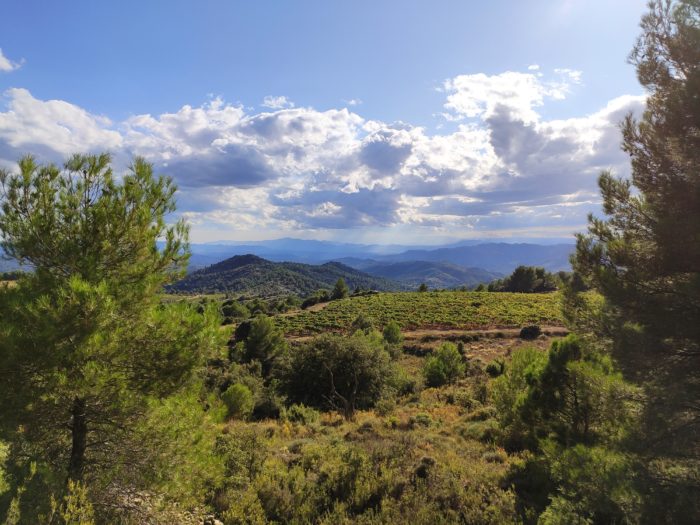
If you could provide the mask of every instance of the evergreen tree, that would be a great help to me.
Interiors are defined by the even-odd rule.
[[[643,386],[647,393],[640,432],[635,439],[648,486],[649,516],[658,511],[658,522],[700,520],[700,330],[700,1],[696,0],[653,1],[641,24],[643,32],[631,54],[640,82],[649,92],[646,110],[639,121],[629,115],[623,123],[623,148],[631,157],[631,179],[621,179],[604,172],[599,181],[606,219],[590,218],[589,234],[579,236],[573,267],[602,293],[606,300],[601,333],[612,338],[614,354],[627,377]]]
[[[0,223],[2,246],[7,254],[33,267],[34,272],[23,274],[16,286],[0,288],[0,438],[13,446],[8,469],[20,484],[21,466],[35,462],[50,488],[64,486],[67,479],[88,487],[91,494],[98,490],[98,478],[117,486],[116,470],[120,464],[136,469],[140,458],[130,456],[126,443],[133,427],[147,411],[149,399],[165,397],[179,390],[199,363],[204,349],[217,341],[218,314],[211,308],[200,314],[186,303],[161,304],[159,294],[163,285],[183,273],[188,256],[187,229],[182,221],[168,227],[164,217],[175,210],[174,186],[169,179],[154,177],[151,166],[139,158],[119,183],[112,174],[109,155],[74,155],[62,170],[53,165],[38,165],[31,156],[19,161],[20,174],[0,173],[3,196]]]
[[[261,314],[251,321],[244,341],[245,359],[247,361],[257,360],[261,363],[262,371],[264,377],[268,377],[275,361],[287,348],[286,342],[282,333],[276,325],[273,319]]]
[[[347,297],[349,293],[349,289],[347,285],[342,277],[339,277],[335,285],[331,295],[331,299],[335,300],[342,299]]]

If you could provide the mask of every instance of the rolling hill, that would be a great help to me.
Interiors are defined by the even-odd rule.
[[[168,288],[170,292],[203,293],[218,293],[227,292],[268,297],[292,294],[302,296],[306,296],[321,288],[332,288],[338,279],[342,277],[351,290],[357,287],[385,291],[397,291],[409,288],[398,282],[380,277],[373,276],[337,262],[331,262],[319,265],[286,262],[276,263],[254,255],[248,254],[235,256],[192,273]]]

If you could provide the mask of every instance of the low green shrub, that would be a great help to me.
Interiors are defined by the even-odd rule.
[[[465,369],[465,364],[462,357],[453,343],[443,343],[433,355],[427,359],[423,369],[423,373],[428,386],[437,387],[453,382],[464,375]]]
[[[288,421],[305,425],[309,425],[318,421],[320,417],[320,413],[312,407],[309,407],[302,404],[293,404],[282,411],[282,418],[288,420]]]
[[[252,413],[255,404],[253,395],[249,388],[244,385],[239,383],[235,383],[229,387],[221,396],[228,410],[229,417],[239,419],[247,419]]]

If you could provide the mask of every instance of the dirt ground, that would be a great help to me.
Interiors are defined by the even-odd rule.
[[[445,341],[462,342],[465,348],[465,354],[470,358],[488,363],[499,357],[509,356],[514,350],[526,346],[534,346],[543,350],[549,347],[553,339],[564,337],[569,333],[565,328],[550,326],[541,327],[543,335],[534,340],[524,340],[519,337],[520,329],[455,330],[420,330],[404,332],[404,350],[415,355],[423,355],[428,353]]]

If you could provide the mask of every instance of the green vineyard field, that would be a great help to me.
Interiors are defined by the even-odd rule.
[[[561,295],[557,293],[532,294],[474,292],[407,292],[387,293],[349,298],[329,303],[319,311],[302,311],[295,315],[277,317],[276,321],[286,334],[309,335],[331,331],[344,331],[358,315],[362,314],[372,319],[377,327],[383,326],[393,319],[405,330],[446,328],[451,329],[503,328],[519,327],[527,324],[560,325],[564,322],[560,310]]]

